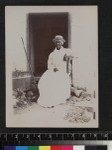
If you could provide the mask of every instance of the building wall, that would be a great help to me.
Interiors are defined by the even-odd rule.
[[[69,12],[70,16],[70,23],[71,28],[69,38],[70,42],[69,44],[74,56],[74,84],[77,85],[85,87],[85,85],[88,89],[92,89],[92,90],[97,88],[97,84],[98,62],[98,40],[97,25],[98,27],[97,20],[97,7],[95,6],[73,6],[69,7],[65,6],[64,7],[58,6],[58,8],[50,7],[39,6],[39,7],[34,6],[32,7],[19,6],[13,7],[12,5],[12,8],[6,7],[6,59],[6,63],[9,64],[11,69],[8,69],[8,73],[13,71],[15,67],[18,69],[23,70],[27,70],[27,62],[26,57],[22,43],[21,39],[21,35],[23,38],[25,43],[25,47],[27,47],[27,37],[26,39],[27,33],[27,15],[28,13],[49,12]]]

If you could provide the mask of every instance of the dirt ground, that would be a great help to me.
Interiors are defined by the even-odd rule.
[[[75,97],[71,97],[71,99],[70,99],[64,103],[56,106],[52,108],[44,108],[38,105],[38,103],[34,103],[31,105],[27,105],[26,107],[22,108],[15,108],[14,110],[14,114],[12,123],[14,127],[74,127],[88,127],[93,125],[94,126],[95,119],[94,116],[94,104],[93,100],[85,100],[87,99],[82,100]]]

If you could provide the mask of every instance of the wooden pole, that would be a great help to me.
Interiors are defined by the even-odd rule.
[[[33,77],[34,77],[33,70],[32,72],[31,64],[29,60],[28,54],[26,50],[23,38],[21,37],[22,42],[25,53],[26,54],[27,62],[29,66],[30,72],[32,76]]]

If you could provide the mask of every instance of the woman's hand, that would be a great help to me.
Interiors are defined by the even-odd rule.
[[[57,72],[59,70],[56,68],[54,68],[54,72]]]
[[[66,53],[63,58],[64,61],[67,61],[68,59],[68,57]]]

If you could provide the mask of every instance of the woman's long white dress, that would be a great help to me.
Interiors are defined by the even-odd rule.
[[[47,107],[55,106],[62,103],[65,103],[66,99],[68,99],[70,96],[70,79],[69,74],[66,73],[66,61],[64,61],[64,56],[69,53],[69,49],[66,49],[62,47],[60,50],[55,49],[49,56],[48,61],[48,68],[46,72],[44,73],[39,81],[38,86],[40,95],[38,100],[38,104],[42,106]],[[56,68],[59,70],[55,72],[54,72],[54,68]]]

